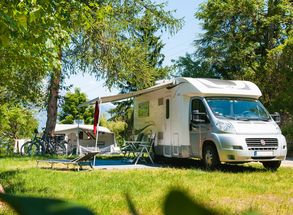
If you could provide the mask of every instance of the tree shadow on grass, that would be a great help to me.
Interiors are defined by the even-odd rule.
[[[8,171],[0,172],[0,183],[3,187],[6,193],[10,194],[21,193],[25,193],[30,191],[25,185],[26,182],[27,184],[27,180],[26,179],[22,177],[22,175],[26,175],[26,172],[28,172],[28,170],[12,170]],[[37,187],[33,188],[35,192],[41,192],[43,193],[47,192],[47,188],[35,188]]]
[[[3,186],[6,193],[15,193],[17,189],[17,191],[23,191],[24,189],[24,182],[18,179],[19,180],[14,180],[14,179],[18,173],[19,175],[20,171],[18,170],[12,170],[8,171],[0,172],[0,183]]]
[[[8,171],[0,172],[0,185],[2,185],[4,189],[5,193],[0,193],[0,205],[4,200],[10,207],[10,208],[17,212],[17,214],[26,215],[40,215],[38,214],[48,215],[95,215],[92,211],[84,207],[74,203],[69,202],[65,200],[49,198],[32,197],[32,196],[15,195],[15,193],[24,193],[27,191],[24,186],[25,180],[21,178],[20,174],[25,173],[27,170],[14,170]],[[35,192],[46,193],[46,188],[36,189]],[[6,207],[6,205],[3,206]]]
[[[162,165],[164,167],[176,168],[183,169],[195,169],[204,170],[201,160],[190,159],[176,158],[162,158],[158,164]],[[236,173],[255,172],[264,172],[268,171],[266,169],[255,166],[249,166],[241,164],[223,164],[216,170],[218,171],[232,173]]]

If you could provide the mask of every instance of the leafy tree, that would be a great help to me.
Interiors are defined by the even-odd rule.
[[[44,64],[40,52],[37,55],[37,51],[40,47],[31,41],[35,34],[26,34],[28,20],[26,14],[29,12],[24,9],[24,3],[17,1],[1,1],[0,4],[0,77],[1,75],[0,84],[0,102],[3,103],[13,100],[24,101],[36,100],[37,96],[36,93],[40,93],[40,81],[44,76],[44,71],[39,66]],[[33,16],[32,12],[31,16]]]
[[[107,121],[106,117],[104,116],[102,116],[100,120],[100,125],[107,128],[113,132],[114,132],[116,141],[121,145],[123,144],[123,132],[127,129],[128,125],[125,121],[117,119],[111,121]]]
[[[165,4],[156,4],[151,1],[132,0],[122,1],[118,0],[112,1],[107,0],[99,1],[90,0],[82,1],[65,0],[55,1],[29,1],[5,0],[0,3],[0,25],[1,33],[0,40],[1,44],[0,53],[4,60],[0,60],[1,65],[8,64],[0,71],[2,75],[11,70],[15,76],[23,77],[22,70],[30,77],[35,77],[38,84],[46,74],[48,78],[47,105],[47,120],[45,133],[49,135],[53,132],[57,117],[57,104],[59,96],[59,90],[62,86],[62,80],[72,72],[85,71],[91,72],[99,78],[105,78],[108,87],[127,81],[134,83],[138,82],[142,85],[149,84],[158,76],[157,71],[152,69],[146,59],[146,52],[134,33],[141,23],[143,11],[150,11],[154,17],[154,24],[162,29],[174,33],[180,26],[180,22],[172,17],[172,13],[164,11]],[[5,87],[12,89],[15,82],[6,75]],[[25,90],[30,89],[38,93],[42,91],[29,84]],[[25,102],[30,93],[26,93],[23,97]],[[16,88],[15,96],[22,96]],[[10,92],[4,88],[1,92]],[[39,86],[36,82],[35,86]]]
[[[2,100],[7,98],[22,102],[27,102],[31,101],[36,102],[36,98],[42,93],[43,79],[53,71],[60,66],[60,53],[59,48],[61,44],[70,42],[68,40],[71,31],[68,30],[73,26],[67,24],[69,19],[74,23],[84,22],[85,19],[77,16],[77,13],[69,13],[71,10],[76,11],[80,8],[80,17],[83,13],[80,2],[54,1],[29,1],[5,0],[0,2],[0,56],[0,65],[1,85],[1,93],[0,95]]]
[[[201,78],[215,78],[220,76],[221,75],[215,73],[210,67],[211,65],[207,62],[203,61],[198,58],[196,54],[192,54],[186,53],[187,54],[183,57],[179,57],[179,59],[177,60],[173,60],[174,65],[173,66],[173,75],[178,76],[186,77]]]
[[[293,88],[293,38],[291,35],[284,43],[269,51],[264,71],[264,75],[267,77],[263,81],[262,85],[267,88],[263,89],[266,93],[265,94],[265,98],[267,103],[271,102],[272,109],[279,110],[283,112],[287,112],[293,116],[293,94],[292,96]]]
[[[57,68],[51,77],[50,90],[48,102],[48,117],[45,133],[50,134],[56,122],[55,118],[57,107],[58,91],[62,77],[67,71],[75,71],[79,70],[91,72],[98,78],[105,78],[106,84],[109,88],[124,82],[139,83],[142,87],[154,81],[164,70],[160,71],[154,70],[146,59],[147,53],[145,48],[137,38],[134,31],[141,26],[141,15],[143,11],[150,11],[155,18],[153,20],[155,25],[173,33],[179,24],[178,20],[174,19],[169,12],[164,12],[164,4],[155,4],[150,1],[141,1],[135,0],[122,2],[117,0],[115,1],[100,1],[98,7],[98,15],[95,9],[95,5],[91,0],[85,14],[89,13],[87,17],[91,17],[87,21],[85,26],[81,25],[73,32],[70,38],[70,46],[63,46],[63,52],[59,45],[58,57],[60,62],[62,61],[63,69]]]
[[[98,26],[94,25],[83,34],[70,49],[70,53],[74,53],[72,60],[77,63],[83,71],[88,70],[99,77],[106,78],[106,83],[108,87],[115,86],[128,82],[132,84],[137,84],[139,88],[143,88],[153,83],[158,77],[162,75],[148,60],[149,53],[148,48],[142,41],[140,34],[141,28],[151,27],[146,20],[151,18],[151,23],[156,29],[173,33],[180,27],[180,22],[172,16],[171,12],[164,11],[165,4],[157,4],[151,1],[132,0],[124,1],[117,0],[113,1],[103,1],[100,5],[107,6],[111,5],[109,14],[107,14],[102,22]]]
[[[157,79],[162,78],[164,78],[169,72],[167,67],[163,67],[163,61],[165,57],[161,52],[165,44],[164,45],[162,41],[160,35],[158,35],[158,31],[162,28],[156,24],[155,17],[150,10],[146,10],[141,20],[141,23],[137,30],[135,30],[135,32],[136,36],[146,51],[146,61],[151,67],[151,69],[153,69],[157,70],[158,75],[162,75],[155,78]]]
[[[280,110],[282,114],[282,130],[288,142],[293,142],[293,94],[292,96],[293,88],[293,79],[292,75],[293,69],[293,37],[291,36],[281,45],[271,50],[268,54],[268,60],[266,64],[264,72],[265,72],[267,78],[263,80],[263,85],[266,91],[269,96],[265,97],[267,103],[270,103],[273,110]]]
[[[84,120],[85,125],[86,124],[93,124],[93,120],[94,110],[93,106],[89,105],[87,105],[78,108],[78,104],[79,105],[88,101],[86,94],[81,92],[79,88],[75,88],[74,93],[68,92],[65,94],[63,102],[61,106],[61,111],[59,115],[59,119],[60,123],[65,124],[70,124],[74,123],[74,120]]]
[[[117,87],[121,89],[120,93],[127,93],[141,89],[153,85],[155,80],[161,79],[167,76],[169,72],[169,67],[163,67],[162,64],[164,59],[164,55],[161,52],[164,45],[158,32],[161,28],[161,26],[157,25],[155,20],[156,18],[150,10],[145,10],[140,22],[140,25],[134,31],[134,35],[138,40],[139,43],[145,51],[144,61],[149,64],[149,70],[154,70],[154,76],[153,80],[149,83],[132,82],[129,80],[121,81]],[[126,137],[127,136],[131,135],[133,128],[133,99],[127,99],[129,100],[114,103],[117,107],[111,110],[110,109],[111,118],[110,120],[124,121],[128,126],[123,132],[122,136]],[[133,73],[133,77],[137,75],[136,73]]]
[[[111,117],[111,118],[107,120],[110,122],[122,122],[126,124],[125,129],[123,129],[119,131],[119,135],[116,135],[116,139],[121,139],[127,137],[128,137],[132,134],[133,126],[133,116],[134,118],[133,109],[133,99],[127,99],[126,101],[116,102],[113,104],[117,106],[116,107],[108,111],[110,113]]]
[[[38,123],[33,114],[30,110],[20,106],[12,106],[8,104],[7,104],[0,106],[0,112],[1,116],[0,121],[0,127],[1,135],[3,135],[10,138],[11,139],[15,139],[31,137],[33,135],[34,129],[38,127]]]
[[[48,112],[53,112],[53,117],[48,117],[49,121],[56,122],[57,112],[57,105],[54,104],[59,96],[58,91],[60,87],[61,75],[61,66],[62,52],[61,47],[69,45],[71,35],[78,26],[83,26],[88,23],[90,18],[87,4],[79,1],[31,1],[5,0],[0,2],[0,44],[0,76],[1,74],[0,100],[5,103],[8,99],[13,100],[18,103],[36,102],[43,91],[44,80],[45,76],[49,82],[47,102]],[[53,131],[55,123],[48,123],[49,130]],[[93,3],[92,7],[102,13],[102,8],[98,10],[97,5]],[[46,99],[42,96],[41,99]]]
[[[279,90],[293,86],[292,77],[292,65],[284,60],[290,60],[292,55],[290,51],[290,43],[292,36],[293,7],[292,1],[286,0],[281,1],[277,0],[270,0],[266,1],[262,0],[229,0],[225,1],[217,0],[213,0],[202,4],[196,15],[202,22],[204,33],[201,39],[196,42],[198,46],[197,54],[200,58],[200,60],[209,64],[210,71],[218,73],[221,77],[229,79],[247,79],[256,83],[261,89],[263,93],[263,101],[270,110],[277,110],[274,108],[280,108],[279,102],[282,102],[282,112],[291,112],[291,100],[287,90]],[[276,87],[276,80],[278,84]]]
[[[26,108],[19,106],[14,106],[10,104],[2,104],[0,107],[0,147],[6,147],[6,150],[12,150],[12,149],[14,145],[14,139],[28,138],[32,137],[34,131],[38,126],[38,122],[33,115],[32,111]],[[1,143],[4,141],[6,144]]]

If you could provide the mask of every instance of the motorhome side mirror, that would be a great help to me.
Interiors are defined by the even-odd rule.
[[[281,123],[281,117],[279,113],[278,112],[274,112],[276,113],[271,114],[271,116],[276,123],[279,124]]]
[[[192,123],[196,124],[203,123],[208,123],[209,121],[207,117],[206,113],[202,113],[197,111],[194,111],[192,114]]]

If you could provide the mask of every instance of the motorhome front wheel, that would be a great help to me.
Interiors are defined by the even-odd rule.
[[[263,166],[268,170],[275,171],[280,167],[281,163],[281,161],[266,161],[262,162]]]
[[[203,164],[205,169],[210,170],[217,169],[215,168],[219,167],[220,163],[218,155],[217,150],[214,145],[208,144],[210,145],[206,145],[203,150]]]

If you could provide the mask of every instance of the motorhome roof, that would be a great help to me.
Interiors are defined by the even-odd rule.
[[[138,96],[166,88],[174,87],[178,85],[180,94],[181,92],[183,95],[192,96],[218,96],[245,97],[258,99],[262,94],[258,87],[253,83],[248,81],[230,80],[211,79],[201,78],[189,78],[181,77],[174,80],[168,80],[162,81],[158,84],[148,88],[125,94],[121,94],[110,96],[98,97],[80,105],[79,107],[83,106],[87,104],[92,104],[99,100],[103,103],[112,102]]]
[[[218,96],[245,97],[258,99],[262,94],[258,87],[253,83],[248,81],[232,80],[209,79],[201,78],[177,78],[176,83],[180,84],[187,83],[181,86],[182,94],[190,96],[196,96],[194,95],[205,96]]]

